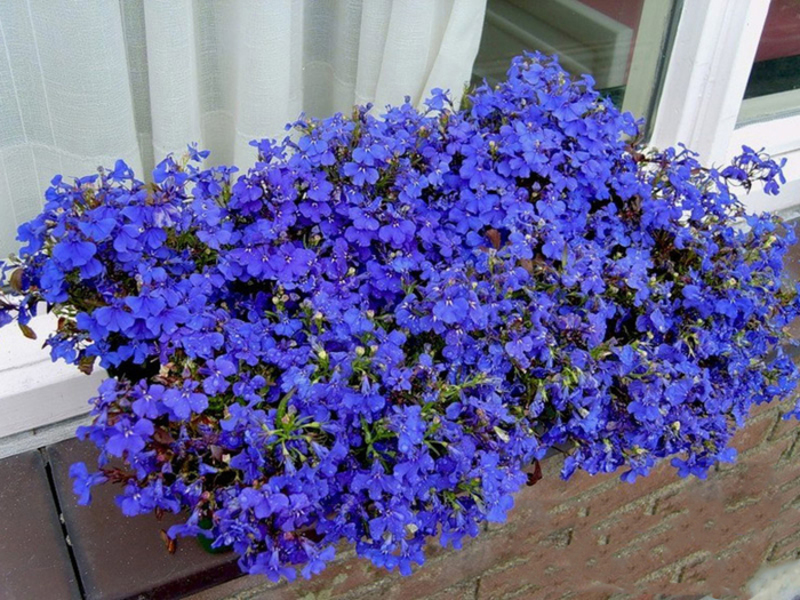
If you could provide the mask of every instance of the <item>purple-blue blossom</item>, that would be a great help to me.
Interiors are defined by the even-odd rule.
[[[167,156],[144,184],[123,161],[86,178],[54,177],[41,214],[19,228],[20,256],[2,270],[18,296],[0,299],[0,325],[28,322],[42,299],[59,315],[59,328],[47,340],[52,355],[88,371],[97,363],[111,373],[92,401],[94,421],[79,434],[103,450],[97,471],[79,463],[70,470],[80,503],[88,503],[93,485],[120,481],[117,503],[125,514],[184,509],[185,519],[169,535],[206,535],[215,547],[232,546],[243,571],[276,579],[315,576],[334,558],[334,546],[344,540],[375,565],[407,574],[424,562],[429,538],[458,547],[487,521],[505,520],[530,464],[555,446],[568,451],[561,475],[618,471],[625,482],[644,476],[660,461],[670,460],[681,476],[703,476],[717,463],[736,459],[729,442],[752,405],[790,397],[799,373],[786,351],[784,328],[800,314],[797,291],[781,281],[783,259],[795,233],[773,214],[747,215],[736,194],[760,183],[772,194],[782,181],[781,164],[749,147],[727,168],[705,169],[687,148],[649,149],[636,140],[642,124],[603,99],[587,80],[573,81],[552,58],[530,54],[514,59],[506,80],[495,87],[478,86],[459,110],[442,90],[435,90],[422,113],[407,102],[377,116],[367,107],[321,119],[300,118],[286,139],[253,141],[259,160],[247,169],[202,165],[209,154],[189,145],[185,158]],[[124,477],[106,463],[109,455],[125,462]]]

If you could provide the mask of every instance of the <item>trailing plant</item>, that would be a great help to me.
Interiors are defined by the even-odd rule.
[[[182,160],[169,156],[155,168],[150,184],[137,180],[125,163],[76,180],[53,179],[42,214],[19,229],[20,257],[5,265],[9,283],[21,294],[0,304],[0,324],[14,320],[32,337],[29,321],[42,302],[59,317],[57,330],[46,339],[53,356],[89,372],[97,362],[111,374],[92,401],[94,422],[78,431],[100,449],[97,471],[79,462],[71,471],[81,503],[88,503],[92,486],[111,481],[120,486],[118,501],[124,515],[187,511],[186,522],[170,529],[169,536],[207,536],[214,547],[233,546],[243,570],[276,578],[318,574],[344,540],[375,564],[408,574],[432,536],[457,547],[485,521],[503,521],[527,475],[525,469],[555,447],[567,452],[562,475],[619,471],[626,482],[647,474],[660,460],[670,458],[680,474],[703,477],[714,464],[736,458],[729,441],[754,404],[787,398],[798,373],[784,349],[784,329],[800,312],[796,291],[781,283],[783,256],[795,236],[775,215],[747,215],[736,194],[759,182],[773,195],[782,179],[780,164],[747,147],[727,168],[706,168],[684,147],[653,150],[643,145],[639,123],[594,92],[589,76],[573,82],[552,58],[529,54],[514,60],[506,80],[495,88],[480,86],[456,109],[442,90],[434,90],[421,113],[407,101],[377,118],[364,106],[350,116],[297,120],[286,139],[257,141],[258,161],[241,176],[227,166],[201,167],[208,154],[192,147]]]

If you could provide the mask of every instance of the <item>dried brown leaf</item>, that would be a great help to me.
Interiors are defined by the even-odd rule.
[[[25,324],[19,323],[19,327],[21,331],[25,337],[33,340],[37,339],[36,333],[29,326]]]
[[[499,231],[495,229],[489,229],[486,233],[487,238],[489,239],[493,246],[495,250],[499,249],[501,245],[501,235]]]
[[[534,468],[533,472],[527,474],[527,486],[533,486],[544,477],[543,476],[541,466],[538,460],[534,460],[533,464]]]
[[[22,292],[22,284],[23,268],[18,268],[14,270],[9,279],[9,284],[12,289],[18,292]]]
[[[177,542],[175,539],[170,538],[165,530],[161,528],[160,535],[162,540],[165,544],[168,553],[173,554],[176,552],[176,548]]]

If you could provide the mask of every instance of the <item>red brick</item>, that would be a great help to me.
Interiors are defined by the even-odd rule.
[[[701,585],[705,583],[709,577],[709,574],[714,564],[709,559],[711,555],[710,552],[699,552],[679,568],[676,583],[691,585]]]
[[[747,419],[747,423],[760,416],[767,413],[774,413],[787,410],[794,403],[792,402],[780,403],[771,402],[758,405],[753,405],[750,409]]]
[[[735,448],[742,454],[766,441],[767,436],[773,431],[779,418],[774,411],[769,411],[749,420],[747,426],[739,430],[734,436],[730,445]]]
[[[478,596],[479,600],[500,600],[525,588],[539,587],[543,580],[540,564],[531,555],[520,557],[517,562],[486,573],[481,576]]]
[[[521,530],[512,535],[495,532],[487,533],[476,539],[467,541],[461,551],[447,551],[437,560],[429,561],[411,577],[403,579],[401,583],[384,592],[380,597],[384,600],[405,600],[409,598],[423,598],[464,581],[474,579],[489,569],[503,564],[528,551],[536,546],[536,538],[531,538],[525,531]]]
[[[589,518],[596,523],[603,519],[615,518],[620,514],[626,514],[632,511],[648,512],[651,504],[666,489],[679,488],[686,485],[686,481],[679,478],[673,468],[666,464],[661,464],[649,476],[638,480],[632,484],[620,481],[617,474],[612,475],[614,484],[592,498],[590,503]]]
[[[474,600],[476,590],[478,583],[477,579],[474,581],[470,581],[456,585],[440,592],[430,596],[430,600]]]
[[[784,419],[780,416],[777,416],[773,427],[769,433],[766,441],[772,441],[783,438],[788,435],[792,435],[798,431],[798,427],[800,427],[800,423],[796,418]],[[790,409],[795,402],[780,404],[780,414],[782,414]]]
[[[768,562],[782,562],[791,559],[797,558],[800,551],[800,531],[795,531],[790,534],[783,536],[772,544],[766,557]]]

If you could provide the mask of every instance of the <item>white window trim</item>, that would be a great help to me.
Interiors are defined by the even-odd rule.
[[[651,142],[657,148],[682,142],[700,154],[703,161],[719,164],[729,157],[729,147],[737,121],[745,89],[769,6],[769,0],[690,0],[684,3],[665,78]]]
[[[89,399],[96,395],[97,387],[106,374],[101,368],[89,377],[78,371],[76,367],[61,361],[51,362],[49,349],[42,347],[43,342],[55,328],[57,321],[53,314],[40,314],[31,321],[30,326],[38,335],[37,341],[25,338],[19,328],[12,324],[0,329],[0,434],[0,457],[35,448],[74,435],[74,427],[52,427],[56,423],[84,419],[89,410]]]
[[[741,127],[758,122],[769,121],[796,114],[797,110],[800,105],[800,88],[787,91],[749,98],[744,100],[739,114],[739,123],[736,127]]]
[[[768,196],[759,191],[754,191],[745,202],[749,209],[760,211],[781,211],[796,207],[800,202],[800,115],[776,118],[760,122],[740,125],[731,134],[727,156],[733,156],[741,151],[742,144],[758,150],[762,148],[775,159],[787,159],[783,170],[787,183],[778,196]]]
[[[699,153],[704,163],[721,165],[740,152],[742,145],[764,150],[776,159],[787,158],[784,173],[788,182],[779,196],[767,196],[756,189],[743,199],[748,209],[758,211],[784,210],[800,204],[800,114],[779,114],[760,118],[759,122],[751,122],[757,113],[766,114],[775,107],[784,108],[786,103],[775,104],[782,98],[798,98],[797,93],[779,94],[743,101],[744,94],[769,9],[770,0],[686,0],[683,6],[665,78],[651,140],[652,146],[663,147],[682,142]]]

